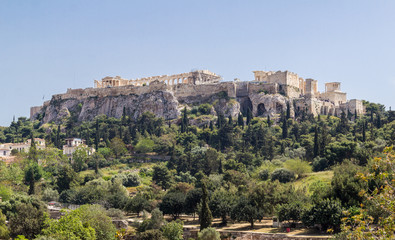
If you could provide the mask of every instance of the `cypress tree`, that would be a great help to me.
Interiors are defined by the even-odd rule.
[[[207,189],[205,181],[202,184],[202,191],[201,208],[201,212],[199,216],[200,224],[200,230],[202,230],[211,226],[212,220],[212,214],[208,206],[209,198]]]
[[[28,157],[29,155],[29,159],[36,163],[38,162],[38,155],[36,145],[35,143],[33,134],[31,134],[31,145],[30,147]]]
[[[233,120],[231,115],[229,115],[228,120],[228,124],[231,126],[233,126]]]
[[[238,118],[238,125],[242,127],[244,127],[244,121],[243,117],[241,113],[239,113]]]
[[[381,128],[381,118],[380,114],[375,114],[377,115],[376,126],[378,129]]]
[[[209,127],[212,132],[214,129],[214,125],[212,121],[210,121]]]
[[[98,150],[99,138],[99,122],[97,118],[96,121],[96,126],[94,127],[96,127],[95,131],[96,129],[95,136],[95,148],[96,152]]]
[[[272,124],[270,117],[270,115],[268,115],[267,118],[267,123],[270,128]]]
[[[188,121],[187,110],[185,106],[183,113],[183,117],[181,123],[181,133],[187,132],[188,128]]]
[[[366,140],[366,123],[364,120],[362,123],[362,141],[365,142]]]
[[[354,116],[354,120],[355,122],[358,118],[357,111],[355,108]]]
[[[56,139],[55,146],[60,149],[61,148],[60,139],[60,134],[61,128],[60,130],[60,126],[59,124],[57,130]]]
[[[247,111],[247,115],[246,124],[249,125],[253,117],[252,112],[250,108],[248,108]]]
[[[289,119],[291,117],[290,112],[290,106],[289,102],[287,102],[286,107],[286,119]]]
[[[316,125],[315,129],[314,140],[314,148],[313,152],[314,150],[313,154],[314,158],[318,156],[319,152],[319,139],[318,132],[318,128]]]
[[[288,137],[288,131],[287,120],[285,116],[283,116],[282,131],[282,138],[285,139]]]

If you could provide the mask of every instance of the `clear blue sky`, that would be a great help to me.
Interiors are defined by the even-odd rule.
[[[311,0],[234,1],[230,0],[214,1],[191,0],[145,1],[31,0],[0,0],[0,98],[1,104],[0,125],[8,126],[14,116],[29,116],[30,106],[40,105],[54,94],[63,93],[69,88],[80,88],[93,87],[93,80],[108,76],[120,75],[125,78],[134,78],[146,76],[187,72],[193,69],[208,69],[223,76],[224,80],[232,80],[237,77],[243,80],[253,80],[252,70],[287,70],[298,73],[301,77],[319,80],[320,91],[324,89],[324,82],[337,81],[342,82],[342,90],[348,92],[348,98],[364,99],[395,108],[395,1],[333,0],[329,1]]]

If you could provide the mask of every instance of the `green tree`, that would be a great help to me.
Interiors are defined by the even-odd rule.
[[[240,221],[246,221],[250,223],[251,230],[252,228],[253,230],[255,220],[259,218],[260,216],[257,206],[246,197],[245,196],[241,196],[236,203],[233,208],[230,215],[233,220]]]
[[[351,214],[351,210],[346,212],[346,217],[343,219],[342,228],[343,233],[347,239],[393,239],[395,228],[395,196],[394,192],[395,186],[395,152],[392,147],[384,150],[384,156],[375,158],[369,170],[369,173],[358,172],[358,177],[367,184],[370,183],[377,183],[375,184],[371,184],[373,187],[368,191],[361,191],[367,201],[366,203],[375,206],[384,213],[380,217],[375,223],[374,221],[374,217],[370,215],[364,205],[362,205],[360,211],[356,214]]]
[[[132,198],[128,200],[125,206],[124,210],[128,212],[135,213],[136,213],[138,217],[140,216],[140,212],[141,212],[144,210],[150,210],[150,206],[151,207],[149,202],[142,194],[138,194]]]
[[[307,226],[313,226],[316,224],[320,224],[323,231],[331,229],[337,233],[340,229],[342,214],[343,209],[340,202],[336,200],[325,199],[314,205],[313,205],[311,209],[306,211],[302,217],[303,223]]]
[[[199,216],[200,226],[200,230],[202,230],[211,226],[212,220],[212,215],[211,211],[209,207],[209,197],[207,189],[206,184],[207,183],[203,182],[202,187],[202,191],[201,210]]]
[[[222,239],[220,237],[219,231],[218,233],[215,228],[213,228],[209,227],[204,229],[198,233],[198,240],[218,240]]]
[[[170,172],[165,165],[161,164],[160,164],[153,167],[153,174],[152,179],[158,186],[163,187],[161,188],[165,190],[168,189],[171,185],[172,181],[172,177],[170,173]]]
[[[73,211],[73,214],[78,215],[84,226],[91,226],[95,230],[97,239],[106,240],[111,240],[115,239],[116,229],[110,217],[106,215],[106,210],[102,206],[98,205],[84,205]]]
[[[29,164],[29,165],[25,171],[25,178],[24,176],[25,183],[29,185],[29,192],[28,190],[29,195],[31,195],[35,193],[35,183],[41,179],[42,175],[42,170],[40,166],[37,163],[33,162]]]
[[[11,237],[15,237],[19,235],[23,235],[30,239],[31,239],[38,235],[45,226],[45,222],[48,218],[48,215],[44,206],[42,205],[34,205],[31,203],[25,203],[21,202],[16,204],[14,213],[9,219],[9,226]]]
[[[0,210],[0,239],[9,239],[9,234],[10,234],[8,229],[6,225],[6,217]]]
[[[222,224],[226,225],[227,221],[227,217],[230,216],[231,211],[233,206],[235,202],[235,195],[232,193],[224,189],[217,189],[213,194],[210,200],[209,205],[211,212],[212,210],[212,215],[215,217],[220,217],[222,220]]]
[[[179,220],[175,221],[172,221],[166,224],[162,227],[162,233],[164,237],[168,240],[182,240],[183,238],[183,222]]]
[[[116,137],[111,140],[110,148],[113,152],[115,154],[116,158],[120,158],[118,157],[122,156],[127,153],[127,151],[126,147],[124,143],[121,138]]]
[[[167,192],[163,198],[161,204],[160,202],[159,208],[164,214],[168,214],[172,215],[175,220],[180,214],[184,212],[185,200],[185,194],[181,192]]]
[[[72,211],[67,213],[58,220],[52,219],[46,222],[47,226],[42,232],[45,236],[49,236],[54,238],[58,240],[96,240],[96,234],[95,229],[88,224],[84,224],[82,220],[80,215]]]

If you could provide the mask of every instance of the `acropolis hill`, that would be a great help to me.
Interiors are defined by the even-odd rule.
[[[309,78],[304,79],[289,71],[254,71],[254,81],[222,81],[220,76],[207,70],[199,70],[191,72],[173,75],[165,75],[134,79],[124,79],[118,76],[114,77],[106,77],[99,81],[95,80],[95,87],[84,89],[68,89],[66,93],[54,95],[51,100],[46,102],[41,106],[31,108],[31,119],[39,119],[44,123],[53,122],[58,123],[73,113],[78,115],[78,121],[87,121],[92,120],[98,115],[104,114],[110,117],[120,118],[125,110],[130,115],[136,118],[145,111],[149,111],[160,117],[170,120],[178,117],[185,106],[189,108],[204,103],[209,103],[213,105],[212,113],[235,117],[241,112],[246,113],[248,108],[252,110],[253,116],[267,116],[276,117],[285,110],[288,102],[291,109],[291,116],[301,111],[305,111],[314,115],[327,114],[338,116],[344,111],[361,114],[365,111],[361,100],[347,100],[346,93],[341,91],[339,82],[326,83],[324,92],[318,92],[317,81]]]

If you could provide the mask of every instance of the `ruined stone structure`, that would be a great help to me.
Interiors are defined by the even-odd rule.
[[[255,82],[261,82],[267,85],[274,86],[274,88],[281,92],[282,91],[287,97],[296,99],[300,98],[313,99],[312,102],[316,102],[318,105],[322,105],[317,113],[320,114],[331,114],[338,115],[338,112],[346,109],[353,110],[352,113],[356,110],[358,114],[362,114],[364,111],[361,100],[349,100],[353,102],[348,104],[346,94],[340,90],[341,82],[331,82],[325,84],[325,92],[321,93],[318,90],[318,84],[317,80],[311,79],[309,78],[305,80],[294,73],[287,71],[268,72],[264,71],[254,71],[255,78]],[[310,108],[309,110],[314,113],[315,111]]]
[[[99,88],[116,87],[132,85],[133,86],[139,86],[148,85],[154,81],[164,82],[168,85],[174,85],[183,83],[186,84],[192,84],[199,85],[197,84],[217,83],[221,80],[220,76],[214,73],[207,70],[198,70],[190,72],[172,75],[168,76],[169,75],[164,75],[148,77],[135,79],[124,79],[119,76],[113,77],[106,77],[99,81],[95,80],[95,88]]]
[[[255,81],[235,81],[219,82],[220,77],[208,71],[197,71],[178,75],[153,77],[133,80],[127,80],[119,77],[113,78],[104,78],[101,82],[95,81],[96,88],[78,89],[68,89],[66,93],[54,95],[50,101],[45,102],[43,106],[31,108],[31,119],[39,119],[44,123],[53,122],[60,123],[73,113],[78,115],[78,121],[89,121],[102,114],[112,117],[121,118],[124,108],[129,115],[136,119],[145,111],[149,111],[168,120],[175,119],[181,114],[181,110],[186,106],[190,108],[205,103],[213,104],[212,113],[236,118],[241,111],[244,115],[250,108],[254,116],[265,117],[269,115],[275,119],[290,105],[291,115],[295,116],[303,111],[314,115],[327,114],[338,116],[344,111],[355,112],[359,115],[365,113],[362,101],[354,99],[347,102],[346,93],[340,91],[340,82],[327,83],[325,92],[319,93],[317,80],[307,78],[306,80],[291,72],[276,72],[254,71]]]

